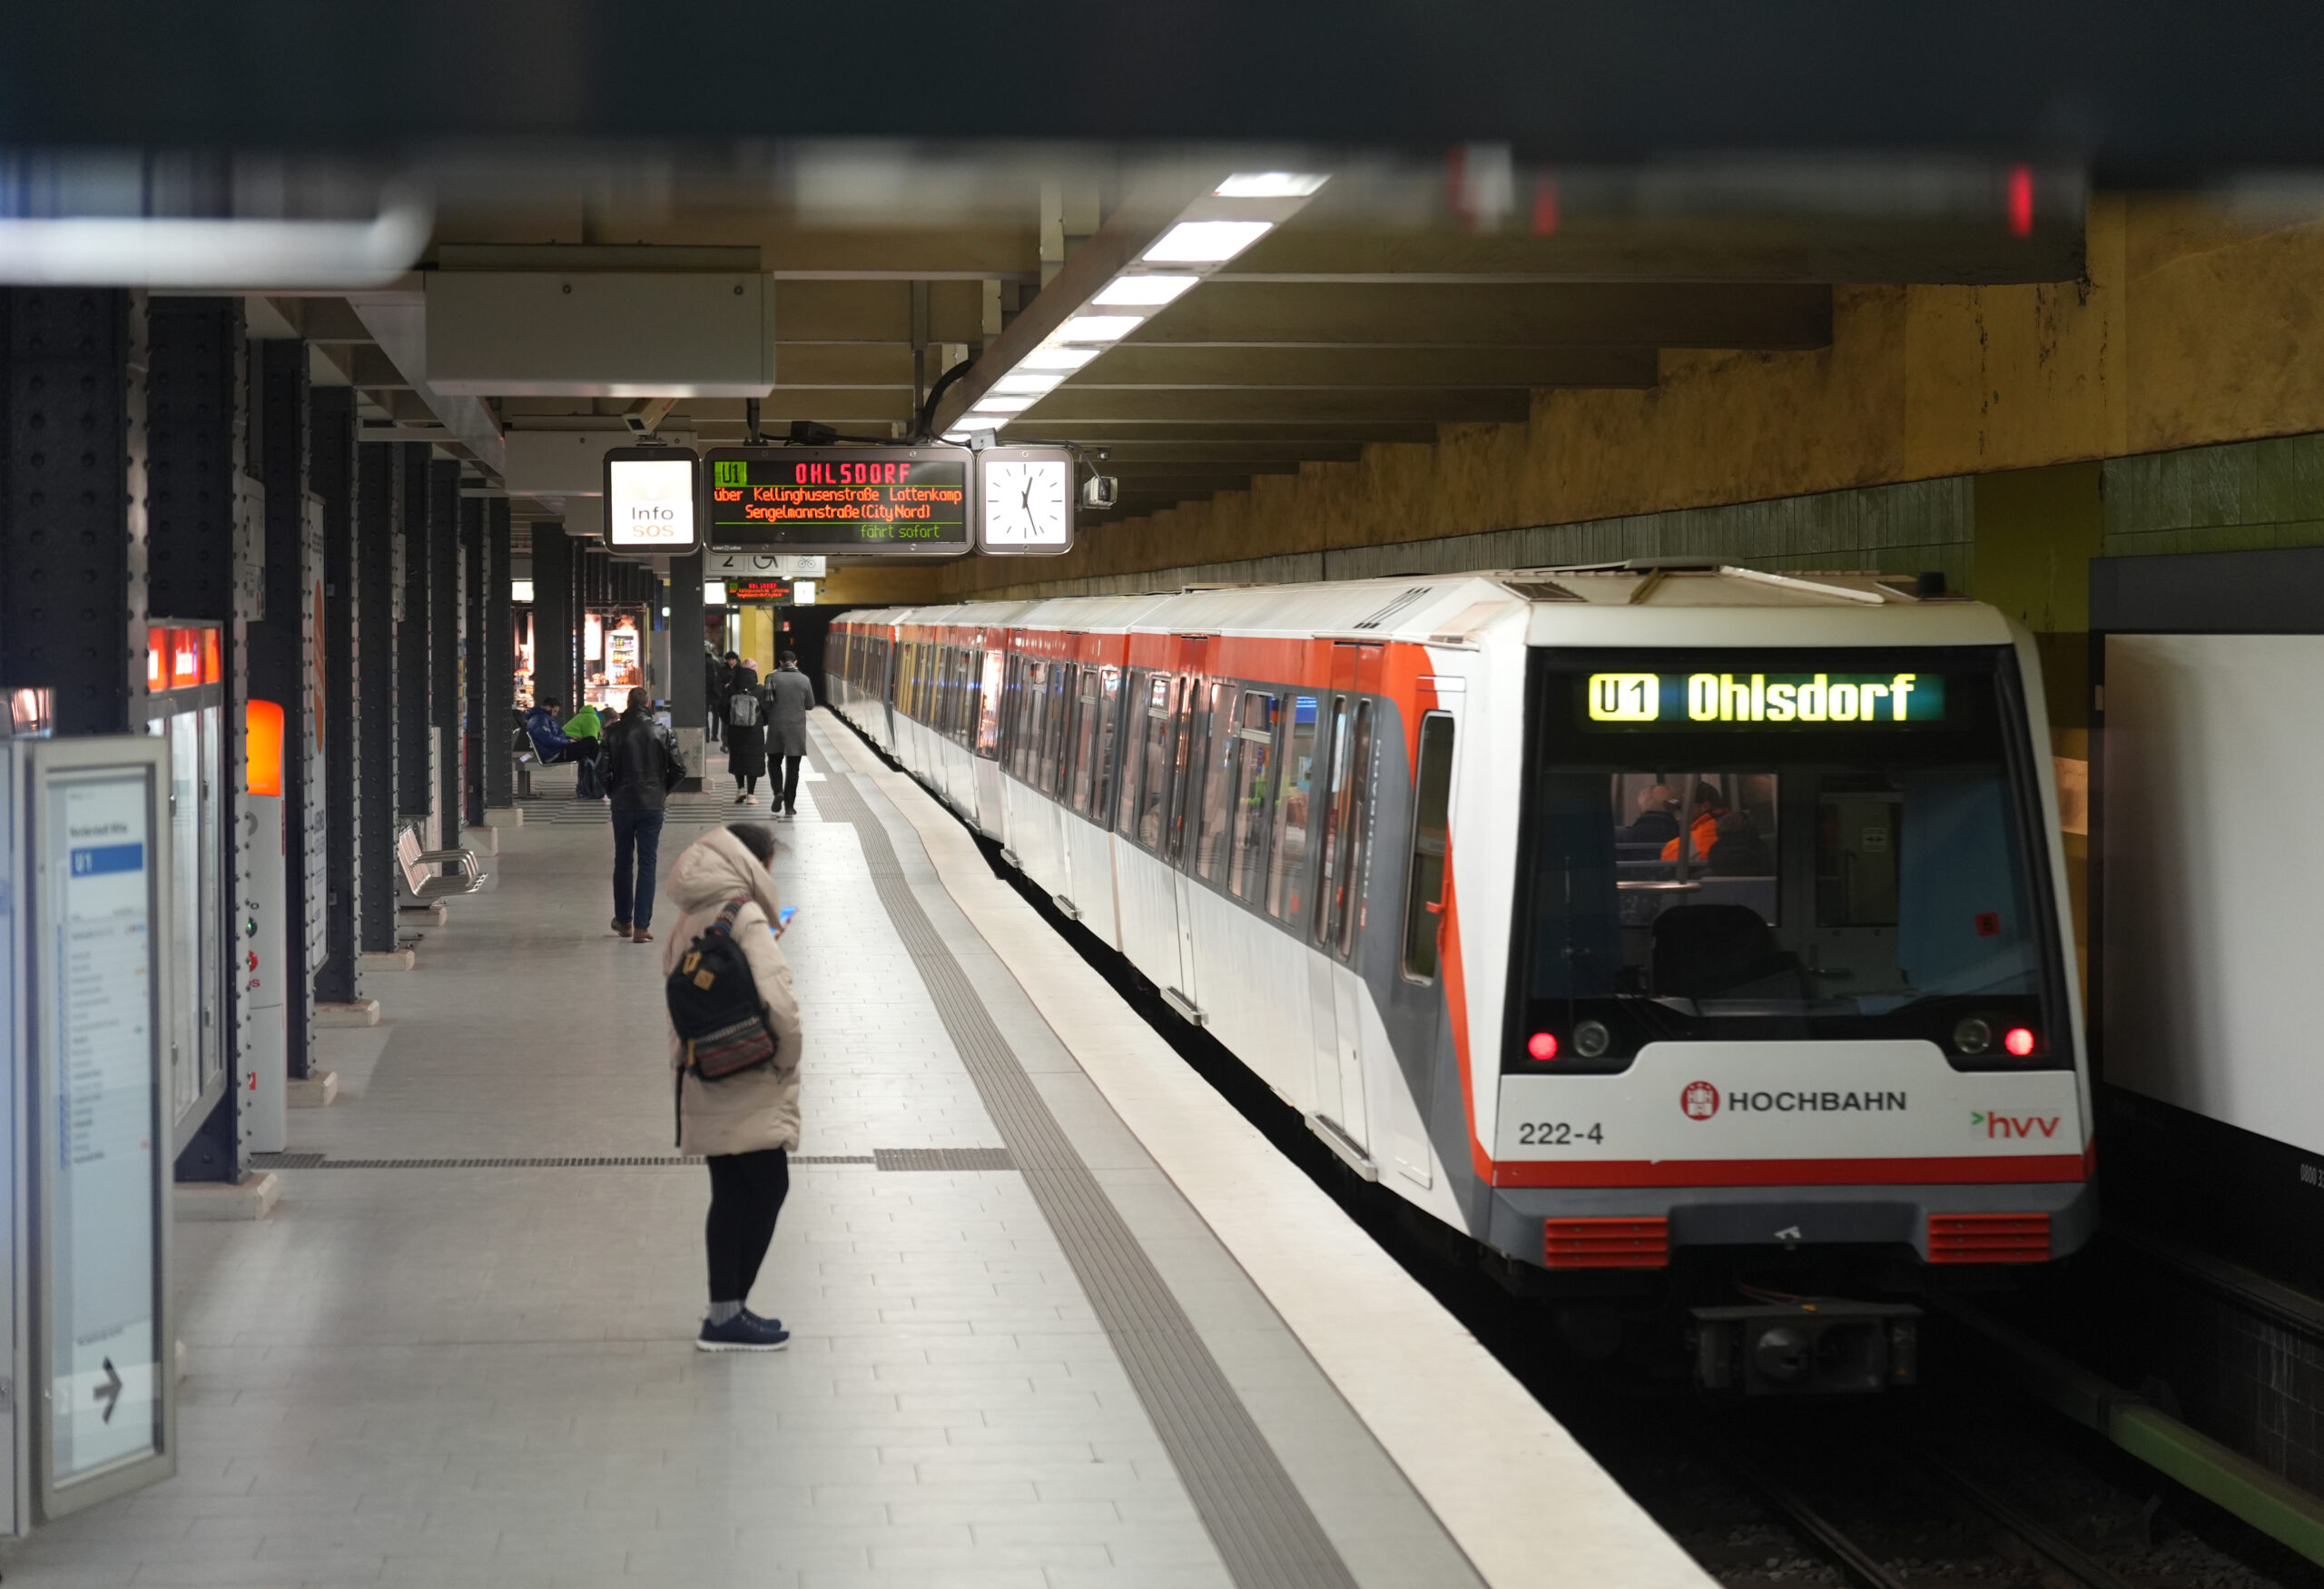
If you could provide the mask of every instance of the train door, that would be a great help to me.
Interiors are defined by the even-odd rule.
[[[1334,648],[1333,687],[1329,697],[1331,742],[1324,765],[1329,780],[1321,806],[1315,912],[1310,926],[1310,998],[1315,1034],[1316,1110],[1320,1122],[1368,1168],[1370,1163],[1368,1111],[1364,1079],[1364,990],[1360,952],[1364,927],[1364,891],[1371,822],[1375,692],[1382,669],[1382,646],[1338,643]]]
[[[1196,979],[1194,937],[1196,883],[1191,874],[1191,856],[1201,794],[1204,755],[1198,746],[1206,743],[1216,683],[1202,676],[1210,646],[1208,637],[1181,637],[1177,643],[1178,676],[1173,746],[1173,794],[1166,858],[1172,869],[1179,977],[1174,987],[1190,1007],[1201,1009]]]

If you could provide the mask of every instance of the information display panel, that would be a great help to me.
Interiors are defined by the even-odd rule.
[[[93,740],[25,746],[36,884],[32,937],[34,1068],[32,1123],[37,1174],[33,1237],[36,1266],[34,1379],[39,1390],[34,1444],[38,1511],[44,1521],[168,1476],[173,1468],[173,1376],[168,1373],[168,1114],[159,1042],[169,974],[156,939],[168,918],[170,843],[160,812],[165,747],[148,740]]]
[[[707,538],[715,548],[826,555],[950,557],[967,554],[973,546],[972,454],[964,447],[738,447],[712,449],[704,455]]]
[[[697,526],[698,470],[696,455],[689,449],[666,446],[609,449],[605,455],[604,491],[606,543],[610,550],[686,555],[702,546]]]

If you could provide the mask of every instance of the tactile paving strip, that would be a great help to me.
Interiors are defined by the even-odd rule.
[[[910,887],[888,833],[848,777],[835,775],[811,740],[811,764],[826,780],[805,787],[821,818],[856,826],[872,883],[1013,1160],[1067,1256],[1227,1570],[1238,1589],[1354,1589],[1354,1579],[1185,1311],[1063,1130]]]
[[[704,1161],[701,1157],[672,1155],[361,1159],[332,1158],[320,1152],[253,1153],[249,1160],[252,1169],[285,1170],[394,1170],[623,1168],[699,1167]],[[812,1156],[793,1153],[786,1160],[793,1165],[875,1165],[874,1156]],[[943,1168],[1004,1168],[1008,1166],[962,1166]]]
[[[1017,1168],[1007,1149],[873,1149],[873,1160],[880,1171],[1005,1171]]]

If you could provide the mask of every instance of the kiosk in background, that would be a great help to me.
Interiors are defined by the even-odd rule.
[[[172,1476],[175,1460],[174,1337],[170,1314],[173,1097],[164,1062],[169,1015],[178,1008],[164,943],[172,916],[171,745],[144,735],[49,739],[39,692],[15,692],[0,746],[0,1016],[12,1083],[0,1098],[0,1145],[4,1150],[0,1330],[6,1376],[0,1395],[0,1529],[11,1535]]]

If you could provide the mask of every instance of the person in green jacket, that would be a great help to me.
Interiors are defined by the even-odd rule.
[[[595,707],[585,701],[576,712],[563,726],[564,732],[574,743],[571,759],[576,764],[576,799],[600,800],[604,795],[596,764],[604,731],[603,723]]]

